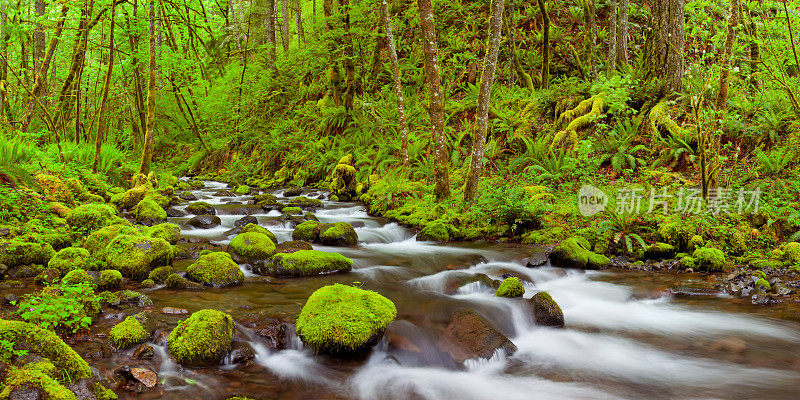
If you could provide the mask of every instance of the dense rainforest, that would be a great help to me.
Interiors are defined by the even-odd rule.
[[[0,0],[0,399],[400,399],[799,398],[800,361],[800,0],[435,0]]]

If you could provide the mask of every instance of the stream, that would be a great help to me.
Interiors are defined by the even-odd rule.
[[[140,290],[154,301],[154,314],[170,329],[186,316],[160,315],[162,307],[184,308],[192,312],[206,308],[220,309],[238,318],[255,313],[280,316],[293,323],[309,295],[322,286],[334,283],[353,284],[381,293],[396,303],[399,315],[382,340],[365,359],[343,361],[312,354],[289,329],[287,350],[274,351],[249,329],[239,325],[235,340],[248,344],[255,354],[251,365],[227,363],[206,369],[183,368],[169,359],[162,334],[150,344],[157,350],[152,360],[132,359],[133,349],[88,361],[107,378],[120,365],[144,366],[158,373],[160,385],[139,395],[121,391],[119,399],[224,399],[235,394],[260,399],[504,399],[753,399],[800,399],[800,323],[780,319],[768,308],[737,304],[721,295],[673,296],[664,289],[704,278],[700,276],[608,270],[591,272],[553,268],[548,263],[538,268],[526,268],[527,257],[542,254],[542,250],[516,244],[467,243],[442,244],[418,241],[414,232],[392,222],[369,216],[361,204],[328,201],[325,192],[305,190],[303,196],[323,198],[325,207],[314,211],[321,222],[349,222],[356,228],[360,243],[354,248],[338,248],[313,245],[316,250],[339,252],[355,262],[351,273],[295,279],[264,277],[247,272],[245,285],[195,292],[158,288]],[[491,359],[468,360],[462,367],[438,355],[437,341],[455,309],[474,308],[519,348],[511,357],[498,351]],[[291,240],[292,224],[280,220],[280,212],[263,212],[259,206],[247,205],[252,196],[216,196],[215,192],[228,189],[224,183],[206,182],[206,188],[192,191],[199,200],[213,204],[222,223],[219,227],[203,230],[187,225],[190,216],[168,219],[182,227],[183,242],[201,238],[223,246],[234,237],[225,235],[244,214],[253,215],[281,241]],[[495,298],[494,289],[472,278],[482,273],[497,280],[505,273],[525,278],[527,299],[538,291],[548,291],[564,311],[566,328],[556,329],[536,326],[527,300]],[[134,310],[102,316],[96,329],[102,333]],[[194,260],[177,260],[175,269],[182,272]],[[282,191],[273,192],[283,203]],[[175,208],[184,209],[188,201]]]

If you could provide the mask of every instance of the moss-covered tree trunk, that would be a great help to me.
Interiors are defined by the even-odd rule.
[[[92,171],[96,173],[98,169],[102,143],[106,127],[104,115],[105,107],[108,97],[114,63],[114,58],[115,54],[114,47],[115,18],[116,12],[116,3],[112,1],[112,6],[110,24],[109,49],[109,62],[102,90],[102,95],[98,112],[98,125],[95,143],[95,152],[92,167]]]
[[[684,8],[685,0],[654,0],[651,6],[650,28],[645,43],[645,79],[659,79],[663,81],[665,90],[669,92],[677,92],[681,90],[684,71],[684,45],[685,41],[684,22],[685,15]]]
[[[736,39],[736,28],[739,23],[739,0],[731,0],[731,13],[729,17],[727,29],[726,39],[723,50],[722,61],[722,66],[720,76],[719,90],[715,101],[715,105],[717,109],[723,108],[727,100],[728,94],[728,82],[732,60],[733,47]]]
[[[298,48],[305,48],[306,45],[305,32],[302,15],[302,9],[303,5],[301,0],[296,0],[295,5],[295,20],[298,39]]]
[[[6,85],[8,80],[7,76],[8,72],[8,65],[7,61],[8,57],[8,37],[6,32],[7,18],[7,5],[3,3],[0,7],[0,120],[5,124],[8,118],[7,91]]]
[[[403,91],[398,59],[395,42],[390,21],[387,0],[381,0],[381,15],[383,22],[387,46],[391,62],[398,115],[399,132],[401,137],[401,158],[404,170],[408,163],[408,129],[406,120]]]
[[[274,19],[275,0],[267,0],[265,7],[266,16],[265,20],[266,20],[265,28],[267,40],[268,52],[268,65],[274,69],[277,56],[277,39],[275,35]]]
[[[449,163],[449,154],[444,131],[444,120],[443,101],[441,93],[440,74],[438,58],[438,49],[434,19],[431,0],[418,0],[423,38],[425,74],[425,79],[428,90],[428,112],[430,117],[432,137],[434,143],[435,185],[434,193],[437,199],[444,199],[450,196]]]
[[[289,12],[289,0],[281,0],[281,15],[282,21],[281,30],[282,44],[284,53],[288,52],[290,38],[289,29],[289,23],[290,19]]]
[[[545,89],[549,88],[549,74],[550,52],[549,44],[550,30],[550,18],[545,6],[545,0],[537,0],[542,17],[543,26],[542,53],[541,80],[541,88]]]
[[[618,67],[626,66],[628,63],[628,37],[629,5],[629,0],[620,0],[618,12],[618,20],[616,32],[617,36],[616,43],[616,48],[617,54],[616,59],[616,63]]]
[[[148,175],[150,171],[153,151],[154,132],[155,122],[155,102],[156,92],[155,88],[156,76],[156,64],[155,60],[156,54],[155,10],[155,0],[150,0],[148,16],[149,22],[149,53],[148,76],[147,113],[147,122],[139,174]]]
[[[615,71],[617,63],[616,59],[617,55],[617,41],[618,19],[618,0],[611,0],[608,19],[609,31],[608,37],[609,45],[608,58],[606,66],[606,71]]]
[[[490,30],[487,40],[487,50],[484,62],[483,74],[481,76],[477,110],[472,130],[473,142],[471,152],[471,158],[464,196],[465,201],[470,202],[475,198],[479,179],[482,171],[482,165],[486,134],[491,88],[493,84],[498,56],[503,16],[504,0],[492,0],[490,23]]]
[[[351,31],[350,8],[350,4],[349,0],[339,0],[342,16],[342,25],[344,28],[344,47],[345,53],[343,59],[343,63],[345,71],[346,85],[346,90],[344,98],[344,103],[345,109],[349,112],[353,107],[354,99],[358,84],[355,75],[355,51]]]

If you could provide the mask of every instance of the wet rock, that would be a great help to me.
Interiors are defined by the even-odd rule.
[[[114,370],[114,374],[121,376],[127,383],[127,389],[140,393],[142,388],[136,384],[140,384],[148,389],[155,387],[158,381],[158,375],[154,372],[146,368],[123,366]]]
[[[2,301],[2,305],[5,306],[16,304],[17,304],[20,298],[18,295],[14,294],[5,294],[3,297]]]
[[[270,260],[263,264],[254,265],[253,271],[260,274],[269,274],[280,277],[298,277],[341,272],[347,272],[351,270],[353,262],[347,258],[338,253],[333,253],[311,250],[299,250],[295,252],[287,254],[276,254]]]
[[[221,225],[221,220],[218,216],[212,215],[199,215],[192,218],[188,221],[188,224],[196,228],[201,229],[209,229]]]
[[[444,290],[445,294],[451,295],[457,293],[460,287],[477,282],[489,289],[496,290],[499,286],[500,282],[497,282],[487,275],[480,273],[482,274],[469,275],[465,276],[461,275],[457,275],[446,282]]]
[[[248,343],[236,342],[232,345],[233,346],[227,359],[230,363],[239,364],[248,364],[253,361],[255,357],[255,353]]]
[[[165,307],[161,309],[161,313],[163,314],[170,315],[184,315],[189,313],[187,309],[169,307]]]
[[[173,218],[182,217],[188,214],[184,213],[186,212],[176,209],[172,208],[168,208],[164,211],[166,211],[167,217]]]
[[[581,237],[572,237],[561,242],[553,251],[549,256],[551,262],[556,266],[572,268],[591,269],[600,269],[608,267],[611,262],[609,258],[603,255],[592,252],[587,240]]]
[[[685,286],[675,286],[677,287],[672,287],[667,290],[671,295],[678,297],[687,297],[706,296],[715,297],[720,293],[712,288],[697,287]]]
[[[88,346],[84,351],[83,357],[93,359],[99,359],[108,358],[112,356],[113,350],[108,344],[99,342],[91,342]]]
[[[449,324],[439,341],[440,347],[450,355],[456,362],[461,363],[469,359],[481,358],[490,359],[497,350],[503,350],[508,355],[513,354],[517,348],[509,339],[489,324],[484,318],[474,311],[470,310],[460,310],[453,313]]]
[[[204,285],[196,282],[191,281],[182,276],[173,273],[167,277],[165,283],[168,288],[195,291],[201,291],[205,290]]]
[[[548,259],[545,253],[536,253],[528,259],[527,264],[526,262],[526,267],[531,268],[540,267],[546,265]]]
[[[751,303],[754,305],[770,305],[775,304],[780,302],[779,300],[775,299],[772,295],[764,293],[758,293],[751,296]]]
[[[246,327],[253,329],[255,334],[265,339],[267,346],[273,350],[281,350],[286,348],[287,340],[287,323],[282,319],[277,317],[265,315],[253,315],[242,319],[238,322]]]
[[[257,204],[265,211],[274,211],[272,210],[282,211],[285,207],[286,209],[286,205],[275,200],[265,200],[258,203]]]
[[[298,196],[302,194],[303,190],[301,187],[291,187],[284,190],[283,195],[285,197],[293,197]]]
[[[255,217],[251,215],[247,215],[242,218],[239,219],[234,222],[234,227],[240,227],[244,226],[248,224],[258,224],[258,219]]]
[[[538,292],[530,300],[534,310],[535,320],[537,325],[555,327],[564,327],[564,318],[562,310],[547,292]]]
[[[210,204],[206,202],[201,201],[199,202],[195,202],[188,205],[186,209],[187,212],[196,215],[215,215],[216,211],[214,207]]]
[[[93,393],[93,380],[86,378],[76,381],[72,386],[68,387],[75,395],[77,400],[97,400]]]
[[[181,192],[178,196],[180,199],[190,201],[195,201],[198,199],[197,198],[193,193],[188,191],[183,191],[185,192]]]
[[[785,286],[784,284],[780,283],[776,283],[772,285],[772,289],[774,293],[778,296],[787,296],[793,294],[795,291]]]
[[[322,244],[329,246],[355,246],[358,242],[358,236],[353,227],[349,224],[345,222],[338,222],[331,224],[321,224],[318,226],[319,234],[319,239]]]
[[[291,253],[302,250],[313,250],[313,246],[309,243],[305,241],[299,240],[293,240],[280,243],[276,245],[276,253]]]
[[[133,357],[137,359],[152,359],[155,354],[154,348],[150,345],[146,344],[142,344],[135,349],[133,353]]]
[[[182,322],[169,334],[168,349],[178,362],[186,366],[200,367],[213,365],[221,361],[231,348],[234,326],[234,322],[231,316],[220,311],[207,309],[195,312],[187,319]]]
[[[10,391],[9,400],[46,400],[43,390],[35,387],[25,386]]]
[[[403,320],[392,323],[385,333],[389,354],[403,366],[418,367],[440,367],[453,370],[458,369],[458,365],[448,353],[441,350],[437,343],[437,336],[432,330],[415,325]]]
[[[228,190],[220,190],[213,193],[214,196],[223,197],[236,197],[236,194]]]

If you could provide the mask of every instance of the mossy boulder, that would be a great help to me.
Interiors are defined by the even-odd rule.
[[[302,215],[303,213],[302,209],[299,207],[286,207],[281,211],[283,214],[292,215]]]
[[[318,240],[319,234],[319,226],[323,224],[316,221],[306,221],[296,226],[293,231],[292,236],[292,240],[299,240],[309,242],[314,242]]]
[[[86,284],[94,284],[95,280],[84,270],[80,269],[76,269],[69,272],[62,278],[62,283],[67,285]]]
[[[692,269],[696,268],[696,264],[694,258],[690,256],[684,256],[679,260],[679,264],[682,268],[687,269]]]
[[[34,242],[30,242],[18,239],[13,239],[9,241],[0,241],[0,263],[10,267],[38,264],[36,265],[47,265],[49,261],[56,253],[50,244]]]
[[[330,224],[323,224],[319,226],[319,240],[322,244],[330,246],[355,246],[358,242],[358,236],[354,228],[348,222],[337,222]]]
[[[239,185],[233,192],[239,195],[245,195],[250,194],[251,190],[251,189],[249,186],[245,185]]]
[[[204,285],[196,282],[191,281],[186,278],[175,273],[171,273],[165,280],[164,284],[165,283],[168,288],[195,291],[202,291],[205,289]]]
[[[693,235],[689,240],[687,244],[687,251],[693,251],[696,249],[704,246],[705,242],[702,236],[698,235]]]
[[[194,215],[216,215],[216,211],[214,207],[210,204],[203,201],[195,202],[187,206],[186,211]]]
[[[344,201],[353,199],[356,194],[356,188],[357,184],[356,175],[356,170],[350,163],[338,163],[335,167],[330,177],[330,187],[331,194],[337,196],[339,200]]]
[[[732,231],[728,239],[728,244],[729,252],[734,255],[740,256],[746,253],[748,249],[748,247],[743,234],[738,231]]]
[[[353,262],[347,258],[338,253],[331,253],[313,250],[300,250],[290,253],[280,253],[273,256],[265,265],[262,270],[257,268],[258,272],[268,273],[275,276],[286,276],[297,277],[351,271]]]
[[[194,313],[187,319],[179,324],[170,334],[168,340],[168,349],[178,362],[184,365],[195,367],[202,367],[217,364],[231,348],[234,326],[233,318],[228,314],[215,310],[201,310]]]
[[[648,259],[658,260],[672,258],[676,253],[678,249],[674,246],[669,244],[658,242],[660,243],[655,243],[647,247],[645,251],[645,257]]]
[[[221,218],[215,215],[206,214],[204,215],[198,215],[191,218],[188,222],[188,224],[196,228],[201,229],[208,229],[221,225]]]
[[[79,206],[71,210],[67,216],[66,220],[69,225],[76,229],[82,229],[89,232],[99,229],[112,223],[117,219],[117,213],[114,207],[104,204],[97,204],[93,203]]]
[[[790,242],[783,245],[782,248],[783,254],[779,258],[792,264],[800,264],[800,243],[796,242]]]
[[[771,287],[770,283],[765,279],[763,278],[758,278],[754,284],[754,286],[755,290],[759,292],[766,292],[770,291]]]
[[[89,251],[83,248],[73,247],[68,247],[57,252],[48,262],[48,267],[58,270],[62,276],[70,271],[77,269],[89,269],[90,259],[90,255]]]
[[[311,295],[299,315],[296,326],[296,331],[303,343],[315,352],[336,355],[348,355],[363,352],[376,344],[386,329],[396,317],[397,311],[393,302],[378,293],[350,286],[335,284],[320,288]]]
[[[122,275],[120,271],[114,270],[103,270],[100,274],[98,282],[98,287],[101,289],[113,289],[118,288],[122,285],[124,280]]]
[[[312,244],[308,242],[296,240],[282,242],[276,245],[276,253],[293,253],[300,250],[313,250]]]
[[[275,254],[276,248],[272,240],[266,234],[255,232],[248,232],[237,235],[231,242],[228,247],[228,251],[232,254],[234,261],[248,263],[258,263],[268,259]]]
[[[123,350],[131,347],[134,345],[147,342],[151,336],[143,324],[133,316],[129,316],[124,320],[116,325],[109,331],[109,337],[113,346],[120,350]]]
[[[726,267],[726,261],[725,254],[719,249],[707,247],[697,249],[693,252],[692,257],[695,261],[696,265],[700,270],[710,272],[718,272],[723,271]]]
[[[186,275],[188,279],[207,285],[216,286],[227,286],[240,285],[244,280],[244,275],[237,264],[232,260],[230,253],[220,252],[214,252],[201,257],[187,268]]]
[[[530,300],[530,302],[533,307],[535,320],[537,325],[556,327],[564,327],[564,316],[560,307],[547,292],[537,292]]]
[[[450,240],[449,230],[448,230],[446,225],[441,221],[433,221],[426,224],[424,228],[420,231],[419,238],[424,241],[447,242]]]
[[[278,201],[277,196],[274,195],[269,193],[261,193],[263,194],[258,194],[253,197],[253,204],[257,204],[263,201],[273,202],[277,202]]]
[[[136,206],[132,208],[131,213],[137,223],[147,226],[151,226],[166,221],[167,215],[163,207],[158,204],[154,201],[148,198],[141,200]]]
[[[105,255],[107,268],[118,270],[125,276],[134,279],[141,280],[146,278],[152,268],[171,264],[174,257],[173,247],[164,239],[133,235],[118,235],[108,244]]]
[[[561,242],[549,255],[552,264],[556,266],[563,267],[587,269],[600,269],[608,267],[611,261],[606,256],[595,253],[590,250],[591,247],[586,239],[582,237],[572,237]]]
[[[288,203],[288,206],[293,207],[308,208],[323,207],[323,203],[322,200],[309,198],[305,196],[300,196],[292,198]]]
[[[147,196],[154,188],[148,183],[144,183],[134,187],[122,193],[119,193],[111,196],[110,202],[123,210],[128,210],[132,208]]]
[[[172,266],[163,266],[152,269],[149,274],[147,279],[150,279],[157,283],[164,283],[169,276],[174,272]]]
[[[172,245],[176,245],[180,239],[181,235],[181,229],[178,225],[171,223],[160,223],[162,224],[155,225],[145,230],[145,235],[152,238],[160,238],[165,240]]]
[[[256,224],[250,223],[243,227],[240,233],[254,232],[263,234],[269,237],[273,243],[278,243],[277,237],[270,231],[268,229]]]
[[[100,259],[105,259],[105,251],[109,243],[115,238],[120,235],[139,235],[140,231],[135,227],[131,225],[121,224],[113,224],[98,230],[89,235],[83,245],[83,248],[87,249],[90,253],[93,256]]]
[[[525,292],[522,282],[518,277],[509,277],[504,279],[495,293],[495,296],[500,297],[513,298],[522,297]]]

